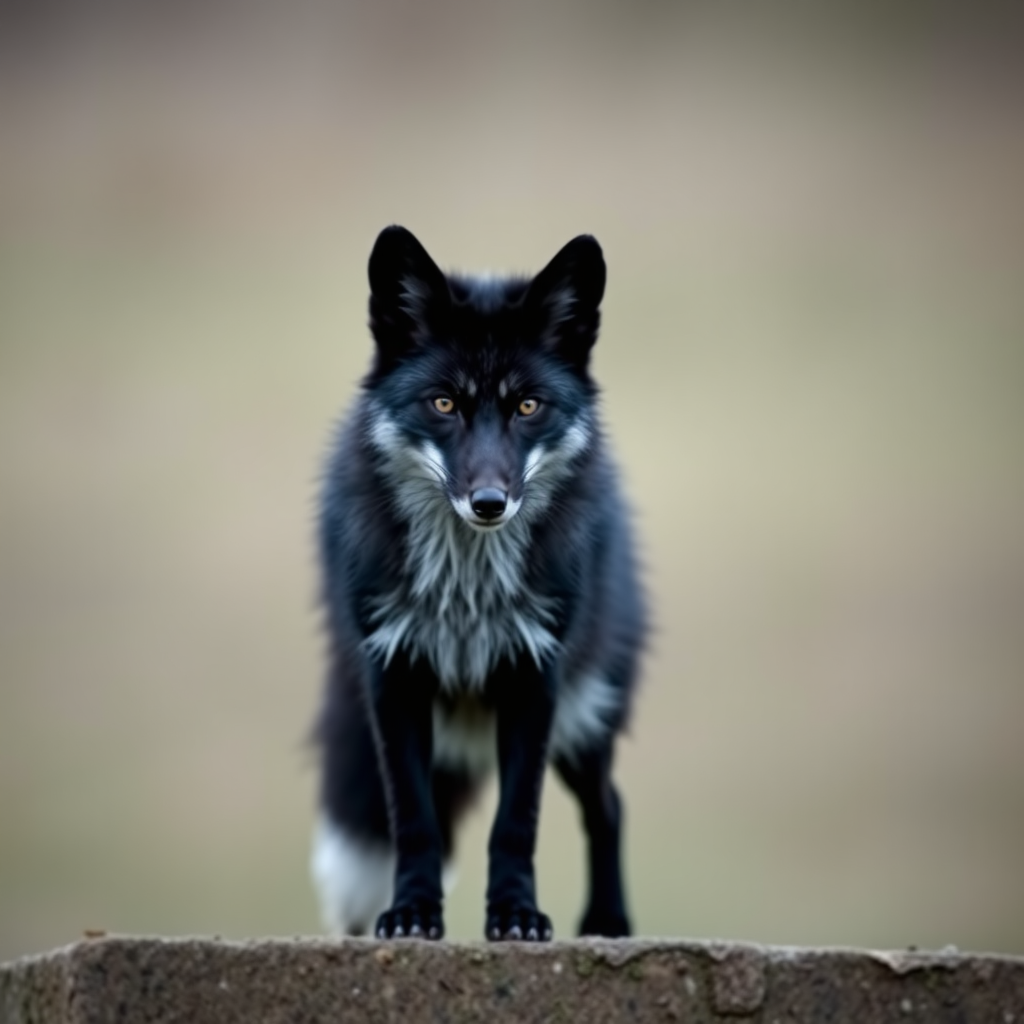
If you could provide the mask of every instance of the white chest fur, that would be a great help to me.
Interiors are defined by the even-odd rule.
[[[499,531],[485,533],[474,530],[456,516],[447,503],[428,502],[409,522],[403,577],[398,586],[380,600],[371,615],[375,628],[366,641],[368,650],[389,660],[399,648],[428,659],[446,690],[480,688],[500,658],[528,652],[538,663],[559,646],[549,630],[553,609],[551,600],[531,593],[525,585],[524,569],[529,539],[528,523],[515,519]]]

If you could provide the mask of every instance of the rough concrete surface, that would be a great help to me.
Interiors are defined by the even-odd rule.
[[[215,940],[100,937],[0,966],[0,1021],[4,1024],[100,1024],[104,1022],[188,1022],[192,1024],[307,1024],[357,1022],[485,1022],[491,1024],[539,1022],[722,1022],[873,1024],[919,1021],[958,1024],[1024,1024],[1024,958],[989,955],[782,948],[696,942],[648,940],[558,942],[546,945],[458,945],[449,943],[303,940],[269,940],[240,943]]]

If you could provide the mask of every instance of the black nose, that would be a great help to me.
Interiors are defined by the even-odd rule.
[[[470,498],[472,511],[482,519],[488,520],[497,519],[504,513],[507,502],[507,493],[496,488],[482,488],[472,492]]]

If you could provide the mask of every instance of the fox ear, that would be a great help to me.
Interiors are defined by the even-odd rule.
[[[541,340],[541,344],[559,355],[580,372],[586,369],[590,351],[596,340],[600,321],[599,308],[606,282],[606,268],[600,244],[590,235],[581,235],[570,241],[530,283],[524,301],[524,307],[530,319],[530,330]]]
[[[452,302],[446,277],[412,233],[400,226],[390,226],[382,231],[377,239],[369,260],[368,273],[371,293],[369,306],[371,330],[377,343],[379,355],[386,363],[400,359],[437,330]]]

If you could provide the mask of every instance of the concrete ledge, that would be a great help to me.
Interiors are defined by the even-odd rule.
[[[343,1022],[482,1022],[486,1024],[644,1022],[721,1022],[730,1018],[766,1024],[881,1024],[919,1021],[938,1024],[1024,1024],[1024,958],[950,953],[884,953],[836,949],[803,949],[676,941],[581,941],[541,945],[454,945],[449,943],[299,940],[273,940],[236,943],[213,940],[101,937],[0,966],[0,1023],[5,1024],[93,1024],[147,1022],[202,1024],[339,1024]]]

